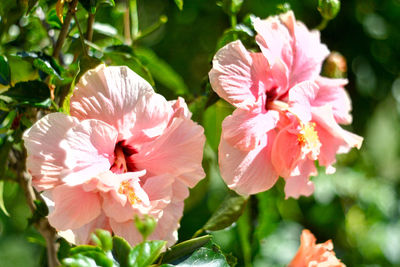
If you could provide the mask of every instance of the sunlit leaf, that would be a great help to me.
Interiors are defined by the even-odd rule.
[[[119,262],[120,266],[121,267],[127,267],[129,266],[128,261],[128,257],[131,250],[131,247],[127,241],[120,237],[116,236],[114,236],[112,240],[113,242],[112,254],[117,261]]]
[[[113,246],[113,242],[111,234],[109,231],[101,229],[97,229],[91,236],[92,240],[97,246],[101,247],[104,251],[108,251],[112,250]]]
[[[9,64],[7,59],[6,56],[2,55],[1,57],[0,55],[0,83],[4,85],[9,85],[11,80],[11,74]]]
[[[0,95],[7,96],[9,97],[20,105],[27,105],[35,107],[44,108],[48,108],[51,104],[50,91],[46,83],[36,80],[32,81],[20,82],[16,84],[5,92]]]
[[[194,252],[191,256],[184,260],[176,264],[164,264],[160,267],[182,266],[196,266],[219,267],[228,267],[230,266],[227,261],[226,258],[221,251],[219,247],[214,244],[210,242],[207,246],[200,248]]]
[[[79,254],[75,255],[74,255],[71,257],[66,258],[62,260],[62,265],[60,266],[67,267],[98,267],[95,260],[89,257]]]
[[[129,266],[134,267],[146,267],[152,264],[158,257],[165,246],[167,242],[165,241],[145,241],[134,247],[129,254],[128,263],[129,261]]]
[[[6,209],[4,203],[3,195],[4,185],[4,181],[0,180],[0,208],[3,212],[5,214],[8,216],[9,216],[9,214]]]
[[[239,195],[233,195],[225,197],[227,198],[222,202],[220,206],[206,223],[203,228],[205,230],[209,230],[214,231],[223,229],[229,226],[239,218],[243,212],[247,202],[247,198]]]
[[[61,74],[62,76],[63,69],[54,59],[53,57],[47,55],[42,52],[28,52],[24,51],[22,52],[18,52],[17,55],[23,59],[27,61],[32,63],[35,68],[49,75],[53,75],[59,77],[57,78],[62,79]]]
[[[211,237],[210,235],[207,235],[196,238],[195,238],[185,241],[173,246],[166,251],[162,256],[162,262],[171,262],[187,255],[188,255],[193,252],[197,249],[203,246],[210,241]]]
[[[175,3],[179,9],[180,10],[184,9],[183,8],[183,4],[184,4],[183,0],[174,0],[175,2]]]

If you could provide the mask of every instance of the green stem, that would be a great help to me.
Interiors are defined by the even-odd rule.
[[[144,32],[139,32],[134,40],[136,41],[136,40],[140,39],[149,35],[155,31],[160,27],[167,22],[168,18],[164,15],[162,15],[157,22],[150,26],[144,30],[142,31]]]
[[[231,15],[230,17],[231,27],[234,28],[235,28],[237,24],[237,20],[236,15]]]
[[[321,31],[326,28],[327,25],[329,21],[328,19],[323,18],[323,19],[320,24],[315,28],[320,31]]]
[[[87,51],[87,49],[85,43],[85,39],[79,23],[75,12],[74,14],[74,19],[78,28],[80,39],[82,46],[84,56],[88,56]]]
[[[238,229],[239,239],[242,249],[244,264],[245,267],[251,267],[252,253],[250,238],[251,230],[251,221],[249,209],[250,207],[248,204],[244,212],[237,222]]]
[[[129,7],[130,11],[131,27],[131,34],[132,40],[136,40],[137,35],[138,37],[139,29],[139,24],[137,8],[137,0],[130,0],[130,4]]]

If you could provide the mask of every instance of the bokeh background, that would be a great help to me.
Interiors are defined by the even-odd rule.
[[[338,156],[337,172],[327,176],[321,168],[318,176],[313,178],[316,190],[312,197],[285,200],[282,179],[270,190],[250,198],[244,214],[237,222],[227,229],[212,233],[215,241],[226,252],[238,257],[238,266],[285,266],[294,255],[298,247],[301,229],[310,229],[321,243],[332,238],[337,256],[348,266],[400,266],[400,44],[400,0],[346,0],[341,3],[341,13],[321,32],[321,39],[332,50],[341,52],[347,61],[348,91],[353,101],[353,125],[345,127],[365,138],[361,150]],[[179,234],[180,241],[189,239],[207,220],[228,193],[218,171],[217,150],[222,119],[233,111],[230,105],[214,97],[207,82],[207,74],[211,67],[211,60],[225,31],[230,27],[230,18],[214,0],[186,0],[181,12],[171,0],[138,0],[139,29],[146,29],[166,16],[168,21],[146,37],[139,40],[132,46],[137,58],[112,51],[112,46],[123,44],[123,18],[125,1],[116,1],[116,7],[103,7],[97,11],[93,43],[105,49],[101,52],[92,47],[90,53],[109,64],[129,66],[148,78],[143,70],[148,69],[153,77],[156,90],[170,100],[183,95],[190,104],[195,119],[204,126],[207,139],[204,155],[204,167],[208,176],[192,192],[187,200]],[[57,31],[57,20],[54,9],[55,1],[39,1],[40,6],[29,15],[25,15],[27,1],[3,0],[0,4],[0,54],[7,54],[11,67],[13,82],[38,78],[37,71],[15,54],[22,51],[43,51],[51,55],[51,38]],[[0,266],[45,266],[45,242],[35,229],[27,223],[31,214],[19,185],[13,179],[13,172],[6,168],[4,172],[3,190],[4,204],[9,216],[0,210]],[[313,29],[322,21],[317,9],[317,0],[292,1],[262,0],[245,0],[238,16],[238,23],[246,22],[250,13],[263,18],[280,12],[278,5],[289,3],[297,18]],[[76,51],[81,48],[74,26],[63,50],[67,73],[76,71]],[[78,16],[84,29],[87,12],[79,5]],[[67,79],[57,84],[60,88],[71,81]],[[43,26],[43,21],[50,26],[50,33]],[[7,114],[1,110],[2,118]]]

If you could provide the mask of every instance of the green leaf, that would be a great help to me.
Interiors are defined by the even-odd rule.
[[[3,195],[4,185],[4,181],[0,180],[0,208],[3,212],[5,214],[8,216],[9,216],[9,214],[6,209],[4,203]]]
[[[207,235],[191,239],[180,243],[171,247],[163,254],[162,258],[162,262],[171,262],[178,259],[183,257],[193,252],[197,249],[203,246],[208,243],[211,239],[211,235]]]
[[[33,66],[39,70],[40,70],[50,75],[54,75],[61,79],[62,79],[61,77],[51,65],[48,61],[44,61],[43,59],[37,58],[33,60]]]
[[[67,267],[98,267],[95,260],[89,257],[79,254],[66,258],[62,260],[62,265],[60,266]]]
[[[114,263],[112,259],[108,258],[104,251],[99,247],[88,245],[82,245],[75,247],[70,250],[70,254],[72,258],[78,255],[80,255],[93,259],[97,265],[97,266],[108,267],[113,267]]]
[[[145,241],[134,247],[129,254],[128,258],[129,266],[134,267],[146,267],[152,264],[157,259],[160,254],[162,250],[166,245],[167,241]]]
[[[115,6],[115,4],[114,0],[97,0],[97,1],[99,5],[102,4],[107,5],[113,7]]]
[[[49,210],[45,202],[38,200],[34,200],[34,203],[36,208],[31,218],[28,219],[30,225],[37,222],[42,218],[48,215]]]
[[[0,95],[9,97],[20,105],[27,105],[42,108],[46,108],[50,107],[51,103],[50,95],[50,91],[46,83],[36,80],[32,80],[34,81],[20,82],[14,85],[16,86],[10,88],[6,91]]]
[[[221,251],[219,247],[211,242],[206,246],[200,248],[193,253],[190,257],[183,261],[177,264],[164,264],[160,267],[182,266],[196,266],[219,267],[230,267],[225,257]]]
[[[58,77],[58,78],[62,80],[61,76],[63,71],[63,68],[55,61],[53,57],[47,55],[41,52],[28,52],[24,51],[22,52],[18,52],[17,55],[23,59],[33,64],[34,67],[39,70],[49,75],[53,75]]]
[[[183,4],[184,4],[183,0],[174,0],[175,2],[175,3],[179,9],[179,10],[183,10]]]
[[[93,57],[84,56],[80,59],[79,64],[79,72],[77,76],[76,81],[79,81],[80,77],[84,74],[89,70],[96,68],[98,65],[102,64],[102,61],[98,59]]]
[[[243,212],[247,202],[247,198],[239,195],[232,195],[226,197],[219,207],[213,214],[203,227],[204,230],[214,231],[223,229],[229,226],[234,222],[241,216]]]
[[[93,234],[92,232],[92,239],[95,244],[100,247],[105,251],[109,251],[112,250],[113,244],[113,242],[111,234],[109,231],[101,229],[97,229]]]
[[[1,57],[0,55],[0,83],[4,85],[9,85],[11,81],[11,74],[9,64],[6,56],[2,55]]]
[[[112,240],[113,243],[112,254],[116,260],[120,263],[120,267],[127,267],[129,266],[128,261],[128,257],[131,250],[131,247],[127,241],[120,237],[116,236],[114,236]]]
[[[181,95],[188,94],[189,91],[181,76],[173,70],[171,66],[170,66],[163,60],[156,55],[152,50],[143,47],[139,47],[135,49],[134,53],[143,64],[143,65],[147,67],[154,78],[157,81],[164,86],[169,89],[177,95]]]
[[[243,24],[239,24],[233,29],[227,29],[219,39],[217,43],[217,50],[218,50],[227,44],[231,42],[237,40],[241,40],[243,44],[244,43],[246,47],[250,48],[257,47],[257,44],[255,43],[254,34],[252,30],[250,28]]]
[[[53,9],[50,9],[46,16],[46,21],[49,26],[54,29],[61,29],[62,25],[61,21],[60,20],[57,15],[56,11],[53,7]]]

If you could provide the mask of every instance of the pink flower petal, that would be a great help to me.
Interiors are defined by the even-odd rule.
[[[289,101],[290,111],[296,115],[303,123],[305,123],[311,120],[311,103],[315,98],[318,93],[318,86],[314,83],[309,81],[305,81],[298,84],[289,90]]]
[[[131,220],[123,222],[117,222],[112,219],[110,219],[110,225],[115,235],[122,237],[132,246],[134,246],[138,244],[143,241],[143,239],[140,233],[137,229],[133,221],[134,220]]]
[[[291,176],[286,179],[285,190],[286,199],[290,197],[299,198],[301,195],[306,196],[310,196],[314,191],[314,185],[309,179],[310,174],[316,176],[317,172],[315,165],[313,160],[307,159],[299,165],[298,175]]]
[[[61,185],[56,187],[52,191],[52,195],[55,205],[54,210],[48,217],[50,224],[59,230],[77,229],[97,218],[101,212],[101,206],[99,197],[97,193],[84,191],[81,186],[75,186]]]
[[[268,60],[269,64],[272,65],[277,61],[282,60],[290,72],[289,81],[289,88],[300,82],[308,80],[313,80],[319,75],[324,58],[330,53],[325,45],[320,42],[319,31],[309,31],[305,25],[300,22],[296,22],[293,12],[290,11],[278,17],[271,17],[265,20],[254,19],[254,27],[258,34],[256,38],[262,52]]]
[[[292,176],[292,173],[300,161],[302,155],[301,151],[301,147],[298,141],[298,136],[290,131],[295,127],[292,125],[290,125],[285,128],[280,130],[273,144],[272,150],[272,154],[271,159],[274,167],[279,176],[286,178]]]
[[[71,115],[76,117],[81,120],[88,119],[96,119],[101,120],[115,127],[119,134],[118,141],[126,139],[136,133],[148,134],[150,138],[155,135],[159,135],[165,127],[172,112],[172,110],[168,103],[161,95],[155,94],[151,86],[142,78],[126,67],[107,67],[101,65],[95,69],[89,71],[82,76],[71,98]]]
[[[312,106],[316,106],[331,105],[333,113],[336,121],[341,124],[349,124],[352,122],[351,109],[351,101],[349,96],[343,87],[348,83],[347,79],[331,79],[323,77],[319,77],[316,82],[319,87],[318,93],[316,97],[312,103]]]
[[[82,121],[74,127],[70,129],[65,135],[59,146],[62,150],[66,151],[65,161],[64,162],[70,173],[63,178],[64,182],[72,186],[73,185],[82,184],[98,174],[103,172],[109,170],[114,160],[114,150],[118,134],[114,128],[103,122],[93,119]]]
[[[219,147],[219,162],[221,174],[222,177],[230,189],[234,190],[241,195],[255,194],[267,190],[273,186],[278,178],[278,176],[271,162],[271,149],[275,133],[271,130],[268,134],[268,141],[266,133],[260,145],[249,151],[242,151],[232,146],[222,138],[221,139]]]
[[[173,109],[174,113],[173,117],[184,118],[190,119],[192,115],[185,101],[182,97],[178,97],[178,99],[176,100],[168,101],[171,106]]]
[[[257,57],[256,53],[250,54],[239,40],[228,44],[218,51],[213,60],[213,67],[209,73],[210,82],[214,91],[222,98],[238,108],[250,109],[261,104],[256,102],[259,100],[259,96],[267,89],[264,83],[266,83],[268,64],[266,60],[261,55]]]
[[[174,176],[179,179],[185,177],[182,181],[189,187],[193,187],[199,180],[205,176],[204,172],[201,165],[205,138],[203,132],[203,128],[190,120],[179,118],[174,118],[173,122],[160,137],[143,145],[138,153],[131,156],[132,161],[138,170],[146,169],[149,175],[158,175],[169,174]],[[190,177],[185,176],[186,173],[197,174]]]
[[[359,136],[349,132],[341,128],[337,123],[333,115],[332,108],[328,105],[316,108],[313,108],[313,119],[316,123],[318,135],[321,143],[320,154],[318,158],[320,165],[324,166],[329,167],[336,162],[336,153],[347,153],[351,148],[355,147],[359,149],[361,146],[363,138]]]
[[[66,155],[67,151],[66,151],[60,147],[60,143],[68,131],[79,123],[77,119],[73,118],[61,113],[53,113],[48,115],[47,115],[38,121],[29,129],[23,134],[24,143],[27,150],[27,167],[32,176],[32,181],[36,189],[40,191],[53,188],[55,186],[61,183],[60,179],[62,175],[68,168],[65,163]]]
[[[251,150],[260,145],[261,141],[265,136],[267,132],[275,127],[277,122],[279,118],[279,113],[276,111],[270,111],[266,113],[262,113],[254,112],[249,111],[240,109],[236,109],[233,114],[225,118],[222,124],[222,138],[232,146],[241,150]]]
[[[111,232],[111,228],[109,224],[109,219],[103,214],[102,214],[87,224],[79,228],[74,230],[60,231],[58,234],[64,238],[69,242],[78,245],[85,244],[89,244],[91,241],[91,235],[96,229],[100,229],[107,230]]]
[[[167,246],[171,246],[178,240],[177,231],[180,225],[179,222],[183,214],[184,205],[183,201],[177,201],[179,202],[174,202],[168,205],[164,210],[163,216],[159,219],[156,227],[154,231],[149,238],[152,240],[164,240],[168,241]]]

